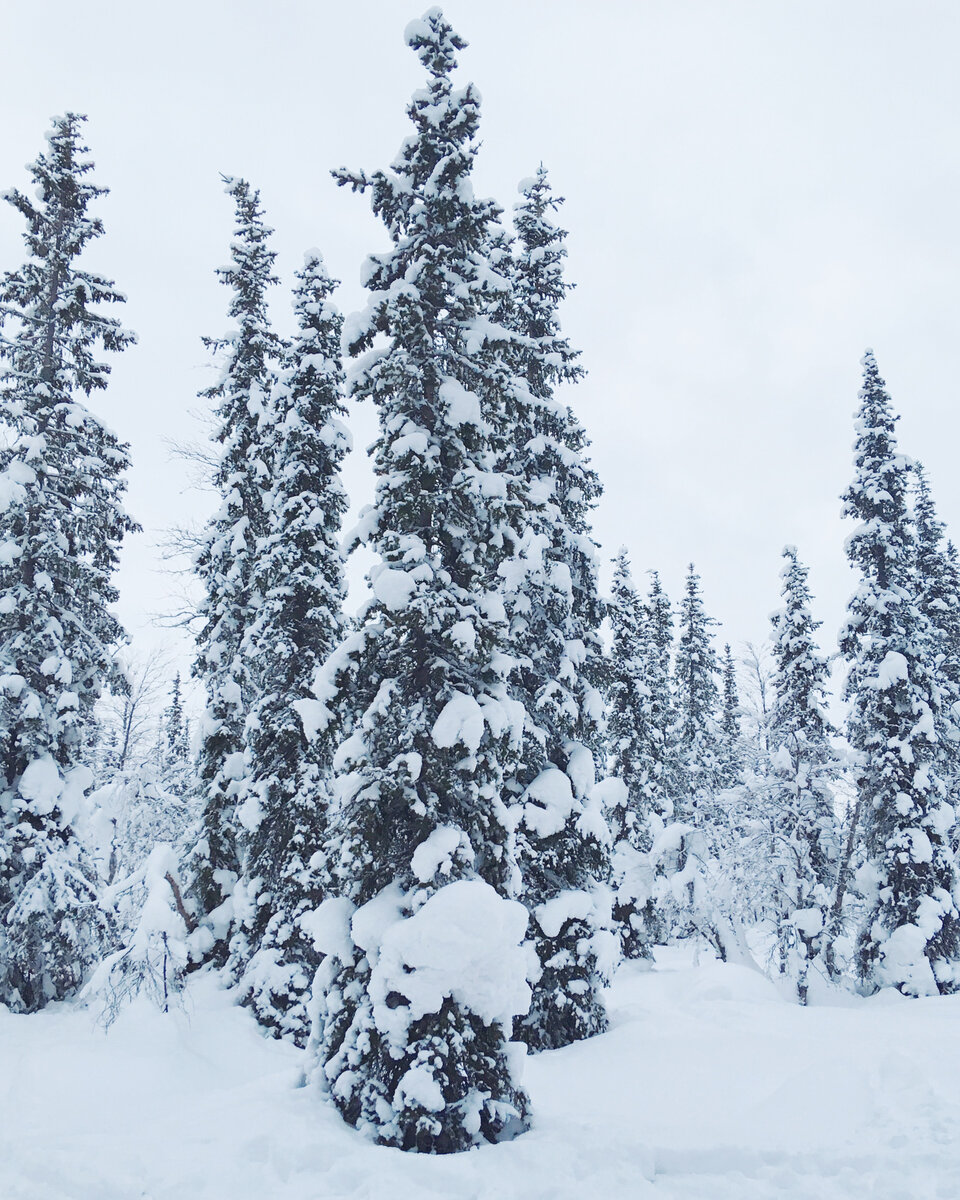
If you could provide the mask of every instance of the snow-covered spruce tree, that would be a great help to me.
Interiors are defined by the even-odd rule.
[[[110,367],[99,360],[99,350],[121,351],[135,339],[100,307],[123,300],[110,281],[80,268],[77,259],[104,228],[86,209],[104,190],[85,179],[93,167],[81,142],[82,116],[70,113],[54,119],[46,148],[30,169],[34,186],[31,197],[14,190],[5,197],[26,219],[27,262],[0,282],[0,402],[7,440],[0,455],[0,754],[0,1001],[19,1011],[34,1011],[73,992],[104,948],[105,918],[98,906],[92,870],[72,825],[93,776],[83,758],[95,724],[94,708],[103,688],[124,689],[114,650],[125,635],[109,607],[118,597],[111,580],[123,536],[137,528],[121,508],[128,449],[86,409],[83,399],[106,386]]]
[[[586,434],[572,410],[554,397],[557,386],[581,378],[578,354],[561,334],[557,310],[570,286],[563,279],[566,234],[551,218],[563,200],[553,194],[543,167],[520,185],[521,199],[515,208],[516,252],[508,268],[512,277],[509,324],[521,337],[511,351],[525,386],[514,388],[502,449],[505,472],[526,481],[530,500],[518,557],[505,572],[511,648],[519,663],[510,690],[528,713],[521,757],[506,786],[519,808],[518,857],[541,968],[528,1014],[518,1023],[515,1034],[532,1049],[556,1048],[603,1030],[607,1023],[601,994],[618,948],[610,932],[609,837],[598,797],[592,795],[603,752],[599,687],[603,654],[598,632],[604,613],[598,587],[595,547],[590,534],[590,515],[602,488],[588,461]]]
[[[611,597],[607,605],[613,639],[606,669],[607,730],[610,774],[622,784],[620,795],[609,811],[613,847],[612,864],[616,898],[613,912],[625,959],[652,958],[652,946],[663,935],[662,922],[652,899],[652,875],[648,858],[654,836],[662,831],[671,808],[666,795],[670,727],[672,723],[669,672],[669,631],[672,624],[667,600],[655,575],[649,602],[645,605],[636,590],[625,549],[616,557]]]
[[[772,616],[775,697],[767,730],[772,837],[769,849],[777,885],[774,900],[775,934],[781,969],[795,981],[800,1002],[806,1004],[809,969],[823,953],[831,895],[836,881],[839,853],[839,830],[834,803],[834,789],[842,768],[831,742],[833,731],[828,715],[829,663],[818,647],[814,636],[821,623],[811,618],[807,568],[800,563],[795,546],[783,550],[783,607]]]
[[[960,954],[960,914],[957,906],[958,880],[949,837],[955,818],[945,796],[938,741],[944,732],[936,634],[919,601],[915,539],[907,508],[909,463],[898,453],[894,430],[896,418],[871,351],[863,358],[864,378],[857,420],[854,480],[844,496],[844,514],[859,523],[847,541],[847,556],[861,577],[841,633],[841,649],[850,667],[844,694],[849,703],[848,738],[859,759],[855,767],[858,809],[866,861],[856,879],[868,912],[856,947],[856,970],[865,991],[891,985],[909,996],[957,991]]]
[[[658,572],[651,569],[646,611],[653,655],[648,683],[652,693],[650,716],[657,740],[662,748],[658,771],[659,787],[656,801],[658,816],[664,825],[673,819],[677,781],[675,736],[676,724],[672,671],[674,636],[674,623],[671,603],[664,589]]]
[[[525,1126],[527,1101],[516,1078],[508,1042],[511,1020],[529,1003],[528,955],[520,946],[529,919],[523,905],[509,898],[519,887],[502,784],[523,728],[523,711],[506,694],[507,631],[497,572],[503,552],[509,482],[496,468],[489,431],[502,403],[504,376],[499,334],[486,323],[500,286],[485,259],[497,206],[474,198],[470,184],[480,106],[472,85],[454,92],[450,77],[462,42],[436,8],[408,27],[406,37],[430,75],[407,109],[414,128],[391,169],[368,176],[337,172],[339,182],[372,192],[372,207],[389,229],[392,247],[368,260],[369,309],[350,325],[350,351],[365,355],[353,377],[353,396],[373,399],[381,427],[375,447],[376,501],[362,520],[363,538],[379,560],[369,573],[374,596],[360,628],[332,658],[316,689],[346,737],[336,754],[328,849],[338,895],[326,898],[311,926],[325,959],[317,975],[316,1075],[345,1119],[379,1142],[421,1152],[451,1152],[509,1136]]]
[[[165,785],[178,794],[183,791],[186,775],[190,765],[189,732],[183,706],[181,676],[177,671],[172,685],[169,704],[164,714],[160,736],[159,757],[160,775]]]
[[[719,691],[716,678],[720,671],[710,629],[715,622],[706,614],[700,590],[700,579],[691,563],[688,571],[684,597],[680,607],[674,677],[676,722],[674,733],[677,761],[677,781],[675,787],[675,818],[698,826],[707,832],[716,818],[716,802],[722,772],[718,723]]]
[[[273,391],[268,456],[273,465],[273,483],[268,499],[269,528],[253,568],[253,592],[262,599],[243,648],[256,696],[246,724],[247,786],[241,810],[241,879],[234,897],[237,926],[232,945],[244,992],[262,1024],[305,1045],[309,1030],[306,1001],[319,959],[300,919],[322,901],[322,874],[309,865],[325,841],[326,773],[330,757],[329,739],[306,738],[301,713],[312,705],[310,687],[317,669],[344,636],[344,584],[339,532],[348,503],[339,474],[350,440],[342,419],[341,316],[330,301],[334,285],[318,252],[310,251],[298,276],[293,300],[298,332],[287,347],[279,380]]]
[[[941,625],[945,641],[945,649],[947,668],[945,672],[951,680],[955,674],[960,680],[960,599],[960,556],[952,540],[948,540],[943,551],[943,591],[949,614],[941,619]],[[960,724],[960,716],[955,709],[952,715],[956,723]]]
[[[732,787],[739,781],[743,762],[743,752],[741,722],[741,709],[737,683],[737,671],[730,644],[725,643],[722,667],[722,689],[719,728],[719,781],[722,787]]]
[[[916,544],[916,565],[920,607],[933,629],[936,640],[937,673],[942,691],[941,700],[944,728],[938,744],[941,755],[939,762],[951,803],[956,805],[960,788],[960,577],[955,550],[950,543],[944,543],[944,526],[938,517],[929,482],[922,464],[915,463],[913,474],[913,520]]]
[[[745,933],[733,886],[737,876],[740,831],[736,829],[732,811],[733,793],[725,791],[722,729],[720,725],[720,694],[716,677],[720,673],[710,631],[713,621],[705,613],[697,574],[691,564],[681,607],[674,677],[674,700],[676,719],[671,734],[673,822],[654,838],[650,860],[655,873],[654,894],[675,937],[695,932],[706,939],[723,959],[754,965],[745,941]]]
[[[252,576],[260,540],[266,532],[265,496],[270,484],[270,464],[265,461],[263,427],[270,424],[270,394],[283,344],[270,327],[267,314],[267,290],[276,281],[272,272],[275,255],[267,243],[272,231],[265,226],[259,195],[245,180],[228,178],[226,190],[235,202],[236,225],[229,266],[217,270],[220,281],[232,291],[228,312],[237,327],[220,339],[204,339],[207,348],[226,355],[220,379],[200,395],[218,402],[216,412],[220,461],[213,479],[222,503],[210,521],[195,566],[205,590],[195,672],[205,686],[208,703],[202,720],[197,789],[203,811],[201,840],[197,848],[195,885],[201,910],[208,918],[230,899],[239,871],[236,811],[244,777],[244,724],[255,695],[249,660],[242,652],[244,639],[253,622],[260,600],[252,591]],[[231,914],[225,909],[203,929],[210,936],[203,952],[222,964],[226,956]]]

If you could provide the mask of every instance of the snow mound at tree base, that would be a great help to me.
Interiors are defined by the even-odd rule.
[[[141,1001],[125,1010],[107,1034],[89,1012],[61,1004],[28,1018],[0,1011],[0,1131],[0,1195],[6,1200],[452,1200],[838,1200],[955,1197],[960,1190],[960,996],[887,1003],[889,995],[799,1009],[753,972],[707,960],[694,967],[687,949],[659,949],[655,971],[624,967],[610,992],[611,1032],[528,1060],[525,1079],[534,1108],[534,1128],[516,1141],[442,1159],[373,1147],[346,1126],[312,1089],[297,1087],[305,1057],[297,1048],[262,1037],[252,1019],[207,977],[190,983],[185,1010],[163,1015]]]

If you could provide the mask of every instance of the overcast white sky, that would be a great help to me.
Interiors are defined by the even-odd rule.
[[[629,2],[454,0],[444,12],[471,45],[461,56],[460,79],[475,81],[484,100],[477,191],[512,206],[517,182],[543,161],[566,200],[570,278],[578,287],[564,309],[564,331],[582,351],[589,378],[567,394],[589,430],[606,493],[595,524],[606,558],[625,542],[639,572],[657,566],[675,599],[690,559],[702,573],[707,604],[733,642],[762,639],[778,596],[781,547],[792,541],[809,564],[826,646],[832,648],[849,589],[838,497],[849,478],[860,355],[872,345],[902,418],[901,446],[928,466],[941,514],[960,532],[956,347],[960,313],[960,149],[960,6],[953,0],[633,0]],[[123,556],[121,611],[136,644],[171,638],[150,625],[176,585],[158,570],[157,540],[169,523],[206,517],[211,498],[189,490],[184,464],[171,460],[164,439],[204,436],[191,414],[211,377],[200,336],[224,331],[227,296],[213,272],[226,258],[233,217],[217,173],[242,174],[261,190],[279,254],[276,320],[289,328],[288,288],[305,248],[318,246],[339,279],[344,312],[361,306],[360,262],[387,241],[363,198],[335,188],[330,167],[386,167],[408,130],[404,108],[423,71],[403,42],[404,25],[422,11],[416,0],[126,3],[6,0],[0,63],[0,186],[23,185],[52,113],[86,111],[97,182],[112,189],[98,207],[108,231],[86,258],[129,295],[123,320],[140,334],[140,344],[116,360],[112,385],[96,409],[132,446],[129,508],[145,527]],[[0,268],[20,263],[22,219],[6,205],[0,213]],[[369,501],[372,486],[361,453],[350,466],[347,485],[357,506]],[[375,433],[370,415],[354,411],[352,425],[361,451]]]

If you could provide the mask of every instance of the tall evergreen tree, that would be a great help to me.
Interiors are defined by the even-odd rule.
[[[541,966],[530,1009],[517,1028],[517,1035],[533,1049],[555,1048],[600,1031],[607,1025],[601,990],[609,979],[602,964],[610,958],[609,901],[603,884],[610,877],[608,835],[591,794],[603,752],[599,687],[602,661],[599,627],[603,617],[589,517],[602,489],[587,456],[588,439],[572,409],[555,398],[556,386],[581,378],[578,354],[561,334],[557,311],[570,286],[563,279],[566,234],[551,218],[560,205],[543,168],[519,186],[522,198],[515,208],[516,252],[510,267],[513,280],[510,325],[521,336],[513,355],[526,386],[514,389],[505,448],[505,471],[528,482],[530,499],[516,585],[508,593],[512,648],[519,662],[512,689],[529,716],[516,776],[506,782],[519,804],[518,850],[524,883],[523,897],[534,917],[533,930]],[[545,787],[556,800],[547,819],[543,814]]]
[[[946,705],[950,727],[946,732],[943,749],[948,760],[948,795],[956,813],[960,804],[960,557],[953,542],[948,540],[944,546],[941,565],[942,579],[940,590],[944,607],[936,614],[936,621],[942,641],[943,664],[941,671],[949,701]],[[955,853],[960,856],[960,818],[950,834]]]
[[[246,725],[247,785],[241,812],[242,838],[241,890],[234,895],[239,921],[232,950],[243,973],[242,985],[262,1024],[305,1045],[309,1029],[306,1001],[318,960],[301,919],[322,900],[322,875],[310,862],[325,844],[325,774],[329,765],[329,740],[306,738],[301,714],[313,705],[310,688],[318,667],[344,635],[344,582],[339,530],[348,504],[339,474],[350,440],[342,419],[341,316],[330,300],[335,286],[318,252],[311,251],[297,276],[294,303],[298,332],[286,350],[279,382],[273,390],[266,453],[273,466],[273,484],[267,499],[269,525],[252,572],[252,592],[262,599],[243,648],[257,690]]]
[[[848,738],[859,757],[855,778],[867,866],[857,877],[866,894],[867,915],[857,944],[856,967],[864,989],[893,986],[909,995],[956,991],[958,984],[957,962],[960,957],[960,914],[957,906],[958,880],[948,838],[955,819],[939,767],[939,740],[944,731],[936,634],[919,601],[915,541],[907,506],[909,464],[898,452],[894,430],[896,418],[871,351],[863,359],[864,375],[857,421],[854,480],[844,495],[844,514],[859,523],[847,541],[847,555],[861,577],[841,633],[841,649],[850,667],[844,694],[850,705]]]
[[[951,543],[944,543],[945,526],[938,516],[926,472],[920,463],[915,463],[913,471],[913,523],[915,532],[917,584],[920,607],[935,633],[937,674],[942,691],[941,700],[944,728],[939,741],[940,765],[951,803],[955,805],[960,791],[960,573],[955,550]]]
[[[734,794],[729,790],[732,772],[721,723],[723,714],[717,677],[721,674],[711,633],[714,620],[706,615],[700,590],[700,579],[691,563],[679,615],[679,628],[674,673],[674,702],[676,718],[671,733],[673,823],[655,843],[651,857],[656,876],[655,894],[675,937],[695,932],[706,938],[724,960],[749,962],[742,919],[733,894],[740,869],[741,837]]]
[[[707,829],[716,817],[715,806],[721,771],[718,726],[719,691],[716,678],[720,671],[710,629],[715,622],[706,614],[700,590],[700,579],[691,563],[688,572],[683,600],[681,604],[675,666],[675,706],[677,718],[674,734],[677,757],[677,776],[675,806],[675,819]]]
[[[179,795],[184,789],[190,766],[189,732],[183,706],[181,677],[178,670],[172,685],[170,702],[165,712],[160,737],[160,773],[163,784]]]
[[[95,731],[95,705],[104,688],[122,691],[125,683],[113,651],[125,636],[110,607],[118,597],[111,580],[122,538],[137,528],[121,507],[128,448],[86,408],[83,399],[106,387],[110,368],[99,359],[99,350],[122,351],[136,339],[100,307],[122,301],[112,282],[79,267],[77,258],[103,231],[101,220],[88,214],[88,205],[106,192],[85,178],[93,168],[81,139],[82,116],[70,113],[54,119],[45,150],[31,167],[32,197],[14,190],[5,197],[26,219],[27,262],[18,270],[6,273],[0,285],[0,403],[7,436],[0,457],[0,741],[3,778],[0,796],[0,1001],[19,1011],[33,1011],[72,992],[103,948],[104,918],[96,902],[93,873],[72,826],[81,797],[93,780],[84,756]]]
[[[222,502],[211,520],[195,565],[205,590],[195,672],[207,689],[207,705],[202,724],[198,787],[203,808],[202,837],[198,850],[196,887],[202,911],[209,916],[230,898],[240,869],[237,847],[237,807],[244,780],[244,724],[256,694],[249,661],[241,651],[261,600],[253,590],[253,571],[261,540],[266,533],[265,500],[271,482],[271,465],[265,458],[264,426],[271,425],[270,394],[283,344],[268,324],[267,289],[276,281],[273,273],[274,253],[267,244],[272,231],[265,225],[259,195],[242,179],[226,178],[227,192],[235,202],[236,227],[229,266],[217,270],[220,281],[232,291],[228,313],[237,326],[220,339],[205,339],[206,347],[225,356],[220,379],[201,395],[215,401],[220,459],[214,481]],[[216,961],[223,962],[227,951],[226,939],[218,932],[211,950]],[[219,932],[230,928],[230,914],[214,923]]]
[[[486,258],[497,207],[474,198],[470,185],[480,104],[472,85],[455,92],[450,78],[464,43],[434,8],[405,35],[430,76],[406,110],[415,128],[390,170],[369,176],[337,172],[339,182],[372,192],[373,209],[389,229],[392,247],[368,261],[369,307],[351,330],[351,353],[368,352],[379,334],[386,343],[363,359],[353,379],[353,396],[374,400],[381,428],[375,447],[376,501],[362,521],[365,541],[379,560],[369,573],[374,596],[359,630],[332,659],[318,689],[346,737],[337,751],[328,851],[339,896],[327,898],[312,925],[327,956],[318,975],[321,1014],[315,1030],[318,1076],[347,1121],[382,1143],[418,1151],[450,1153],[523,1128],[528,1101],[514,1077],[507,1045],[511,1019],[529,999],[521,941],[527,921],[525,908],[509,898],[519,887],[502,787],[523,726],[523,714],[506,694],[507,632],[497,573],[507,532],[508,483],[495,462],[491,442],[506,380],[500,333],[487,324],[501,286]]]
[[[657,803],[661,820],[665,825],[673,818],[677,777],[675,734],[676,722],[672,669],[674,638],[674,622],[671,601],[664,590],[658,571],[650,571],[650,583],[646,604],[652,650],[650,687],[652,691],[651,718],[658,742],[662,748],[658,773],[659,783]]]
[[[616,557],[611,599],[608,606],[612,635],[607,677],[608,735],[611,774],[623,784],[622,799],[611,808],[610,821],[614,847],[613,856],[614,882],[617,889],[614,916],[619,931],[623,954],[627,959],[652,958],[652,946],[662,934],[661,923],[651,899],[652,877],[647,858],[655,833],[661,832],[671,809],[666,794],[670,727],[672,720],[669,685],[669,642],[662,644],[671,624],[669,605],[655,573],[650,598],[646,606],[636,591],[625,549]]]
[[[772,867],[777,876],[776,933],[782,967],[796,982],[800,1003],[806,1003],[810,965],[823,953],[830,897],[836,880],[839,852],[839,832],[834,804],[834,787],[842,769],[831,743],[833,730],[827,714],[829,679],[829,663],[816,644],[815,634],[821,623],[811,618],[807,568],[799,561],[796,548],[788,545],[783,552],[783,608],[772,616],[775,699],[768,727],[773,831]]]
[[[736,666],[730,644],[725,643],[722,670],[722,691],[719,727],[720,747],[720,784],[725,787],[732,787],[739,781],[743,762],[743,755],[740,700],[738,691]]]

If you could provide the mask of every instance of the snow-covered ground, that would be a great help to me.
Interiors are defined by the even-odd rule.
[[[684,950],[666,950],[653,973],[625,966],[611,992],[612,1031],[600,1038],[529,1060],[526,1078],[536,1111],[534,1129],[515,1142],[457,1156],[433,1158],[373,1147],[349,1130],[311,1089],[297,1087],[303,1055],[292,1047],[262,1038],[251,1018],[205,978],[193,985],[186,1011],[165,1016],[143,1003],[126,1010],[106,1034],[88,1012],[61,1005],[31,1018],[0,1013],[0,1196],[5,1200],[542,1200],[751,1200],[755,1198],[949,1200],[960,1197],[960,998],[906,1001],[890,995],[801,1009],[781,999],[773,985],[752,971],[710,961],[693,966]]]

